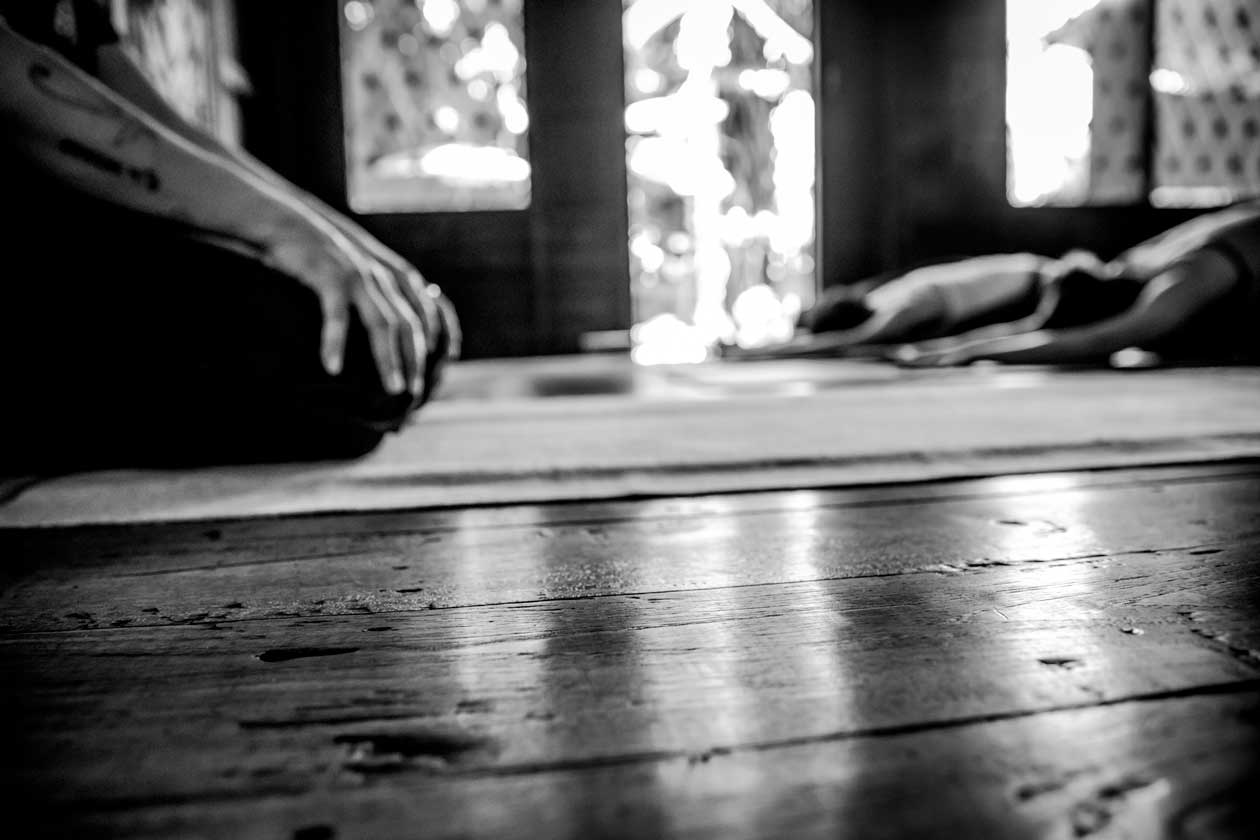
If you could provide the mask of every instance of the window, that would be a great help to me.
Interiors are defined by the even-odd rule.
[[[343,106],[345,112],[348,201],[357,213],[522,209],[529,205],[531,172],[527,149],[529,118],[525,95],[524,33],[521,0],[350,0],[342,5],[341,39]]]
[[[1260,0],[1007,0],[1008,68],[1008,195],[1014,206],[1151,203],[1158,206],[1213,206],[1260,194],[1260,155],[1257,151],[1260,117]]]
[[[1222,204],[1244,197],[1260,195],[1260,0],[1161,0],[1156,4],[1154,64],[1150,79],[1154,90],[1155,122],[1151,201],[1159,206],[1202,206]]]

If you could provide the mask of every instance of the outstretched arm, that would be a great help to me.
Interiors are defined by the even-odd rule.
[[[936,346],[930,349],[911,347],[902,348],[894,358],[909,366],[940,366],[959,365],[981,360],[1036,364],[1063,364],[1106,360],[1111,354],[1129,347],[1147,345],[1169,336],[1206,307],[1228,295],[1241,279],[1234,263],[1218,250],[1204,249],[1193,253],[1150,281],[1132,307],[1119,315],[1085,326],[1059,330],[1042,330],[976,341],[960,341],[950,346]]]
[[[723,358],[755,360],[765,359],[852,355],[882,355],[880,347],[902,340],[909,332],[936,317],[934,308],[920,306],[916,304],[876,311],[860,324],[850,329],[800,334],[783,343],[745,349],[736,347],[726,348],[723,352]]]
[[[925,334],[948,335],[963,324],[982,320],[1030,298],[1037,290],[1041,272],[1057,261],[1031,254],[1001,254],[971,258],[914,269],[864,294],[864,304],[871,314],[863,321],[850,329],[832,330],[799,336],[784,344],[726,353],[737,358],[777,358],[794,356],[839,355],[863,348],[900,343]],[[823,311],[837,302],[824,299],[819,306]],[[817,319],[826,322],[826,311]]]
[[[415,268],[357,224],[290,182],[242,149],[227,145],[209,132],[188,122],[176,112],[150,82],[118,43],[110,43],[97,48],[97,74],[101,81],[177,134],[210,154],[232,161],[317,214],[360,248],[373,264],[373,270],[389,275],[385,279],[401,290],[413,308],[421,317],[420,324],[426,337],[428,352],[436,352],[440,330],[446,329],[448,341],[447,353],[458,356],[458,322],[448,305],[443,305],[439,288],[427,284]]]
[[[382,381],[389,391],[400,392],[422,380],[424,344],[416,312],[400,289],[371,264],[360,247],[323,216],[290,193],[236,161],[197,145],[53,52],[22,38],[0,20],[0,83],[6,92],[0,106],[5,141],[21,156],[59,180],[87,194],[125,208],[176,220],[196,229],[256,250],[268,264],[304,283],[318,295],[324,316],[320,355],[330,374],[341,370],[350,305],[356,308],[368,329]]]

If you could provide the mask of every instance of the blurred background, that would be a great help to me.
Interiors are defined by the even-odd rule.
[[[352,214],[448,292],[464,318],[469,357],[624,351],[643,364],[702,361],[724,344],[756,346],[786,338],[821,288],[924,262],[969,254],[1025,250],[1054,255],[1079,246],[1106,256],[1208,208],[1260,193],[1260,0],[885,0],[566,0],[112,0],[115,23],[144,69],[184,114],[247,148],[303,187]]]

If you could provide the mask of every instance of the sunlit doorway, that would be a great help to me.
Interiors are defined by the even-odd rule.
[[[812,0],[624,0],[623,33],[626,56],[626,111],[630,268],[634,324],[631,333],[635,361],[645,364],[698,362],[712,356],[721,345],[759,346],[791,337],[797,315],[815,296],[815,174],[814,5]]]

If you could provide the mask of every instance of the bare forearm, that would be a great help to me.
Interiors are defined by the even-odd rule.
[[[383,384],[391,392],[423,392],[428,349],[419,307],[426,303],[415,271],[390,270],[365,247],[301,198],[282,180],[264,176],[210,144],[159,101],[147,103],[161,119],[145,111],[142,87],[135,103],[55,54],[17,35],[0,20],[0,84],[6,95],[0,102],[0,142],[67,185],[115,205],[179,221],[234,245],[248,244],[264,264],[303,283],[316,293],[324,316],[319,349],[326,370],[334,375],[340,372],[352,308],[364,324]]]
[[[0,24],[0,73],[6,94],[0,113],[7,141],[21,155],[56,178],[90,195],[127,208],[179,220],[198,228],[250,242],[270,242],[302,229],[322,227],[323,221],[271,184],[229,160],[203,150],[58,56],[24,39]]]
[[[368,236],[359,226],[312,195],[302,190],[244,150],[227,144],[207,130],[189,123],[171,107],[119,45],[111,44],[97,49],[99,79],[111,89],[128,100],[171,131],[212,156],[240,167],[292,201],[300,204],[352,239],[358,240]]]

